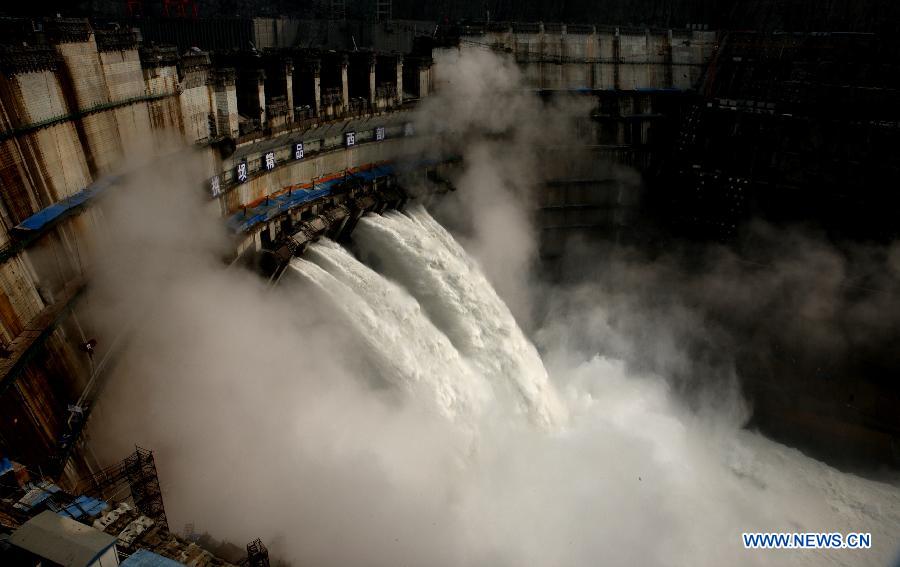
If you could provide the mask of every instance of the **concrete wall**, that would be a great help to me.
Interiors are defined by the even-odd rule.
[[[0,79],[0,293],[0,346],[9,353],[3,359],[0,395],[0,445],[32,465],[47,466],[64,431],[67,405],[77,400],[90,372],[85,353],[79,350],[82,327],[72,320],[72,308],[82,274],[91,261],[91,236],[102,229],[102,215],[92,209],[59,222],[33,242],[23,244],[21,234],[13,238],[12,228],[38,211],[79,192],[99,178],[127,166],[125,155],[137,155],[158,132],[184,133],[181,104],[177,93],[181,88],[176,66],[157,65],[145,75],[137,46],[99,50],[93,34],[62,35],[57,42],[38,48],[12,46],[7,56],[8,71]],[[198,125],[188,138],[209,136]],[[196,126],[202,109],[187,113]],[[76,476],[84,471],[77,466],[68,472]]]
[[[369,112],[329,123],[324,116],[287,120],[279,127],[264,122],[264,129],[242,139],[238,130],[238,97],[234,72],[248,69],[249,63],[224,64],[195,49],[186,53],[162,46],[140,46],[127,30],[93,31],[86,20],[62,20],[27,45],[7,45],[3,51],[4,74],[0,74],[0,451],[29,466],[41,466],[51,475],[65,463],[50,458],[61,454],[60,441],[67,432],[67,406],[79,399],[92,371],[82,344],[88,337],[99,340],[96,356],[102,357],[115,337],[99,336],[90,323],[90,309],[76,302],[94,256],[93,242],[105,236],[102,206],[89,201],[83,208],[32,233],[15,227],[33,215],[110,178],[109,174],[129,171],[137,161],[186,142],[201,147],[207,175],[221,174],[226,193],[209,201],[210,209],[224,215],[288,187],[396,157],[403,147],[403,122],[410,118],[399,111],[386,115]],[[370,69],[366,76],[370,97],[380,88],[379,109],[394,109],[402,102],[403,60],[394,55],[383,57],[380,76]],[[332,80],[331,118],[348,117],[347,54],[338,53],[323,59]],[[236,158],[247,158],[254,173],[248,182],[238,185],[230,182]],[[292,54],[269,53],[273,63],[284,63],[285,104],[290,104],[291,82],[295,79],[287,62]],[[273,45],[280,45],[293,32],[260,21],[256,34],[268,33]],[[256,172],[266,147],[275,149],[279,166],[270,172]],[[301,161],[292,160],[290,140],[302,139],[309,144],[309,157]],[[85,456],[79,454],[63,468],[71,480],[84,474]],[[416,77],[421,96],[431,90],[430,61]],[[358,146],[341,147],[345,128],[358,130]],[[233,139],[238,153],[223,162],[219,147],[228,152],[227,136]],[[266,93],[262,82],[256,94],[263,105],[280,93]],[[374,142],[374,128],[385,126],[388,139]],[[309,84],[322,87],[315,74]]]
[[[209,74],[207,69],[200,69],[187,72],[180,96],[180,104],[184,127],[184,133],[187,138],[194,141],[208,140],[211,136],[210,127],[210,117],[213,113],[214,106],[211,96],[211,90],[207,84]]]
[[[6,241],[9,228],[40,209],[83,188],[90,180],[86,159],[74,123],[60,122],[41,129],[31,131],[17,138],[5,140],[0,147],[0,175],[3,181],[0,193],[4,206],[2,239]],[[41,70],[0,78],[0,103],[3,107],[5,129],[19,128],[25,125],[43,123],[69,114],[69,108],[64,96],[58,73],[48,70]]]
[[[567,33],[564,25],[552,31],[544,30],[543,26],[534,25],[534,29],[490,31],[464,37],[466,44],[475,43],[512,54],[521,68],[527,84],[530,88],[555,90],[577,89],[627,90],[650,89],[677,89],[686,90],[695,88],[705,64],[711,56],[716,44],[716,32],[696,31],[601,29],[591,28],[590,33]]]
[[[60,439],[66,431],[67,406],[79,399],[90,377],[90,365],[81,345],[87,337],[98,338],[100,357],[114,340],[92,329],[88,310],[76,302],[86,271],[95,256],[91,243],[104,232],[102,209],[90,203],[75,215],[63,218],[32,237],[13,228],[35,213],[80,192],[107,175],[133,167],[132,160],[172,146],[171,137],[202,146],[208,176],[234,168],[234,157],[224,162],[210,143],[225,137],[238,138],[237,96],[233,72],[216,68],[204,53],[179,54],[171,49],[138,46],[123,33],[108,34],[97,40],[86,23],[80,22],[75,33],[66,33],[39,48],[11,46],[5,60],[9,71],[0,76],[0,348],[9,352],[0,362],[0,445],[11,457],[33,466],[54,467],[50,457],[58,452]],[[402,123],[394,122],[388,140],[366,144],[376,125],[386,124],[387,120],[366,118],[317,126],[306,116],[306,123],[285,122],[284,129],[308,140],[310,158],[293,162],[288,142],[277,148],[278,169],[254,175],[247,183],[229,189],[222,198],[210,200],[209,207],[224,215],[286,187],[395,157],[401,142]],[[238,156],[249,155],[255,170],[272,130],[254,138],[259,144],[238,140]],[[342,149],[343,125],[360,129],[359,146]],[[64,469],[73,479],[84,474],[85,455],[77,455]],[[335,70],[346,96],[346,68],[338,55]],[[338,117],[347,112],[345,96],[332,111]],[[402,82],[402,67],[390,68],[394,82]],[[383,101],[384,108],[395,105],[399,100]]]
[[[296,19],[283,17],[277,18],[253,18],[253,29],[255,42],[257,49],[271,48],[290,47],[296,45],[301,40],[300,33],[300,21]]]
[[[354,148],[333,150],[299,161],[293,160],[289,146],[276,151],[276,160],[283,165],[268,173],[253,177],[247,182],[237,186],[225,195],[225,209],[229,214],[239,210],[244,206],[293,185],[309,183],[316,179],[368,164],[386,161],[398,157],[403,149],[403,140],[395,138],[372,144],[362,144]],[[248,160],[251,169],[256,167],[260,157]]]
[[[409,112],[395,112],[389,114],[318,126],[286,133],[279,137],[241,145],[232,157],[221,162],[220,181],[224,191],[221,209],[222,214],[230,214],[253,202],[293,185],[308,183],[314,179],[343,172],[360,166],[394,159],[407,151],[403,136],[403,126],[412,119]],[[236,184],[235,175],[236,164],[246,161],[251,178],[243,184]],[[266,173],[261,163],[265,153],[274,151],[277,167]],[[293,142],[304,142],[306,157],[302,160],[295,160],[293,154]],[[343,147],[344,134],[348,131],[356,132],[357,145],[348,149]],[[378,127],[385,127],[386,139],[382,141],[374,141],[374,129]]]
[[[144,94],[145,88],[140,60],[137,49],[102,51],[99,55],[110,100],[119,101],[140,97]]]

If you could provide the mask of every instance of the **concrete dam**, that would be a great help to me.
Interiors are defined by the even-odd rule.
[[[802,564],[810,550],[755,551],[740,542],[742,532],[857,532],[872,540],[866,549],[817,549],[817,564],[885,564],[900,558],[900,390],[896,389],[900,251],[895,218],[900,89],[895,40],[865,32],[783,32],[537,22],[308,20],[291,17],[0,18],[0,225],[0,563],[62,563],[54,533],[92,531],[82,541],[98,564],[166,560],[187,565],[352,564]]]

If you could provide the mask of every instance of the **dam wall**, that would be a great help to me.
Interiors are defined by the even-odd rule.
[[[79,437],[106,359],[115,354],[116,337],[98,336],[82,298],[95,253],[91,244],[104,228],[102,208],[91,205],[134,168],[189,144],[201,157],[204,177],[195,188],[213,216],[220,216],[233,238],[233,259],[275,277],[286,261],[318,236],[346,236],[363,213],[403,204],[406,195],[396,181],[407,162],[436,187],[451,187],[452,164],[421,162],[421,147],[441,147],[438,132],[416,132],[412,108],[441,84],[429,51],[404,54],[291,47],[215,52],[142,44],[130,29],[96,29],[81,20],[52,20],[41,29],[14,30],[0,56],[0,346],[0,447],[18,461],[77,478],[89,467]],[[896,136],[896,77],[885,45],[865,36],[790,36],[574,26],[514,24],[466,31],[458,44],[510,56],[521,69],[528,89],[546,101],[578,96],[578,109],[589,107],[569,140],[537,149],[544,178],[534,197],[543,258],[549,266],[576,242],[643,244],[657,234],[689,233],[708,240],[727,240],[752,212],[795,218],[806,211],[827,211],[819,217],[836,227],[896,237],[896,225],[881,217],[896,209],[893,194],[880,189],[896,176],[896,164],[882,154]],[[876,423],[882,434],[863,427],[857,438],[873,445],[872,454],[885,454],[897,431],[896,417],[868,408],[863,416],[845,415],[831,426],[835,432],[860,423]],[[830,54],[844,84],[835,84],[812,62],[823,53]],[[758,406],[772,424],[795,415],[765,402],[765,391]],[[833,171],[823,183],[815,171]],[[852,200],[841,186],[855,187]]]
[[[131,32],[94,30],[83,20],[58,20],[48,23],[43,34],[20,46],[4,45],[0,83],[0,181],[0,242],[3,246],[0,268],[0,349],[0,414],[3,451],[30,465],[58,473],[64,469],[73,431],[71,407],[78,401],[91,376],[91,361],[82,347],[91,337],[91,330],[76,302],[85,286],[84,274],[91,264],[91,241],[103,222],[98,210],[88,209],[45,226],[39,237],[22,226],[27,220],[79,196],[96,181],[125,167],[126,157],[158,150],[176,119],[154,120],[154,114],[178,115],[179,108],[161,100],[174,97],[175,89],[155,92],[145,84],[137,40]],[[73,460],[67,472],[76,478],[84,466]]]
[[[91,245],[104,228],[102,208],[91,205],[132,169],[189,144],[200,154],[206,178],[196,188],[212,215],[220,216],[233,237],[235,262],[253,263],[274,277],[283,263],[315,237],[345,235],[364,212],[402,205],[406,196],[395,181],[405,157],[413,158],[434,133],[415,132],[411,109],[440,85],[429,48],[411,53],[330,50],[283,45],[267,49],[204,50],[142,43],[132,30],[114,26],[96,29],[84,20],[54,19],[41,23],[0,21],[8,44],[0,47],[0,448],[18,461],[74,481],[91,468],[80,439],[104,364],[115,352],[116,337],[99,336],[82,298],[95,254]],[[895,207],[894,193],[883,191],[898,169],[883,151],[897,136],[896,67],[888,64],[890,49],[869,37],[789,36],[543,24],[492,25],[466,29],[458,44],[510,56],[521,69],[527,87],[545,100],[568,96],[588,98],[591,107],[572,139],[562,146],[539,149],[547,179],[535,196],[543,257],[560,258],[572,241],[641,242],[655,222],[708,239],[727,240],[751,213],[826,210],[825,218],[848,231],[871,230],[874,237],[896,237],[896,224],[886,218]],[[878,455],[897,437],[897,417],[870,408],[862,415],[843,416],[831,426],[835,432],[862,423],[858,439],[871,441]],[[439,163],[416,163],[417,174],[443,181],[451,177]],[[845,84],[834,84],[814,62],[827,52]],[[770,404],[758,404],[773,424],[796,414]],[[815,172],[833,171],[823,184]]]
[[[377,165],[402,153],[410,102],[429,93],[431,61],[423,55],[404,66],[402,54],[371,54],[361,62],[344,54],[297,48],[220,54],[141,43],[133,30],[116,26],[96,28],[84,19],[53,19],[40,22],[10,19],[0,22],[8,42],[0,47],[0,374],[0,453],[71,484],[91,469],[81,436],[103,367],[115,353],[116,337],[99,336],[91,322],[90,309],[80,299],[89,283],[86,276],[95,256],[91,244],[104,233],[102,208],[91,205],[107,191],[115,191],[122,176],[188,144],[198,151],[209,179],[196,191],[207,196],[209,207],[238,228],[234,232],[236,254],[271,246],[286,225],[244,221],[286,192],[294,199],[280,213],[299,222],[347,199],[385,185],[370,174]],[[337,190],[327,200],[311,204],[297,198],[356,175],[368,176],[368,183],[351,191]],[[348,76],[365,77],[349,95]],[[412,92],[404,93],[403,79],[414,81]],[[298,142],[306,147],[302,158],[295,157]],[[375,207],[368,199],[359,206]],[[246,177],[236,177],[240,165]]]
[[[2,411],[3,450],[22,462],[78,478],[88,465],[78,446],[98,376],[94,363],[112,355],[115,337],[97,337],[87,308],[79,302],[94,255],[91,242],[103,229],[102,211],[91,203],[116,185],[116,177],[187,142],[199,150],[208,177],[203,188],[211,213],[222,216],[233,233],[236,259],[260,258],[264,252],[292,253],[311,237],[348,230],[364,211],[402,202],[404,196],[394,185],[395,170],[384,163],[413,153],[411,106],[436,88],[430,49],[404,54],[368,50],[332,51],[283,45],[269,49],[207,51],[143,43],[131,29],[117,26],[94,27],[85,20],[57,19],[42,22],[4,21],[9,42],[0,52],[0,294],[0,400]],[[673,42],[675,35],[554,29],[492,33],[483,40],[502,51],[511,49],[533,89],[590,89],[598,102],[589,129],[593,156],[645,168],[652,164],[651,142],[660,130],[657,109],[665,106],[685,78],[693,82],[709,38],[701,34]],[[574,182],[580,190],[561,184],[541,201],[547,226],[608,224],[609,210],[584,206],[608,206],[607,182],[586,174]],[[679,80],[675,67],[687,73]],[[657,53],[672,48],[676,54]]]
[[[717,33],[713,31],[665,30],[536,23],[524,24],[494,25],[480,28],[466,27],[460,40],[463,45],[481,46],[512,55],[520,67],[529,87],[544,90],[613,90],[628,91],[658,89],[691,90],[700,82],[703,71],[717,44]]]
[[[676,139],[684,111],[693,105],[711,59],[715,56],[720,40],[719,32],[699,29],[660,29],[545,23],[491,23],[461,27],[460,46],[493,51],[511,58],[520,70],[526,87],[535,90],[545,99],[570,96],[591,97],[590,117],[580,121],[574,138],[566,147],[542,149],[542,159],[552,171],[547,174],[548,183],[540,187],[534,201],[538,204],[537,223],[541,231],[541,255],[546,259],[558,258],[572,241],[600,238],[617,242],[641,239],[646,177],[656,175]]]
[[[226,217],[236,236],[236,247],[239,255],[270,248],[278,238],[280,227],[272,218],[269,201],[290,191],[305,190],[314,191],[337,178],[349,180],[376,165],[414,154],[416,146],[409,140],[411,113],[400,111],[391,114],[323,125],[298,132],[288,132],[281,136],[239,147],[232,157],[223,161],[224,169],[210,180],[211,195],[217,193],[213,201],[219,213]],[[299,203],[289,211],[297,218],[321,210],[322,202]],[[348,135],[352,135],[353,145],[347,146]],[[241,182],[242,172],[247,177]]]

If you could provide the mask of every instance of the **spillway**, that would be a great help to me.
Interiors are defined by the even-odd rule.
[[[360,263],[348,252],[330,240],[324,240],[308,248],[305,259],[292,259],[291,268],[294,273],[314,284],[326,296],[342,308],[348,324],[355,329],[375,364],[378,377],[408,393],[423,397],[450,418],[466,413],[470,418],[481,412],[490,392],[476,376],[469,364],[425,315],[416,301],[401,288]]]
[[[303,4],[284,15],[253,0],[243,16],[193,12],[185,0],[178,18],[129,0],[128,15],[85,6],[44,18],[33,5],[0,20],[0,115],[0,565],[19,564],[14,534],[35,519],[65,517],[103,531],[123,561],[147,550],[196,567],[271,564],[303,565],[900,565],[900,360],[895,351],[900,327],[900,231],[894,154],[899,146],[897,41],[884,10],[834,8],[813,19],[802,10],[756,9],[766,17],[668,14],[646,21],[616,10],[589,10],[578,22],[466,20],[410,21],[379,0],[375,21],[359,20],[334,1],[327,21]],[[871,534],[872,549],[746,550],[744,533]]]
[[[381,372],[389,381],[400,381],[406,389],[426,381],[434,391],[434,398],[445,413],[456,414],[458,410],[476,416],[488,398],[512,413],[526,416],[541,426],[552,427],[562,423],[566,415],[534,345],[527,339],[507,307],[476,265],[453,239],[423,208],[415,207],[408,214],[390,213],[365,217],[357,229],[362,252],[398,283],[393,283],[361,263],[329,239],[312,245],[303,259],[292,260],[291,269],[316,285],[323,294],[341,304],[349,321],[372,350]]]
[[[361,221],[357,241],[364,256],[379,265],[387,276],[403,284],[460,351],[469,358],[495,390],[499,390],[503,399],[510,400],[518,411],[529,414],[538,422],[546,426],[558,425],[566,418],[555,391],[549,383],[546,370],[535,348],[522,332],[510,311],[475,263],[444,228],[420,207],[414,207],[407,213],[389,212],[382,216],[368,216]]]
[[[435,515],[431,498],[418,497],[416,485],[406,486],[408,471],[388,474],[388,483],[408,508],[384,533],[420,522],[419,544],[382,552],[375,563],[414,557],[431,563],[478,565],[500,556],[511,564],[553,565],[618,564],[666,565],[671,564],[808,564],[811,556],[799,551],[757,552],[741,549],[742,531],[811,531],[872,532],[873,549],[853,556],[852,564],[884,564],[896,552],[894,536],[900,523],[900,499],[892,486],[842,473],[726,421],[702,419],[678,406],[662,377],[631,375],[620,361],[596,357],[586,360],[571,357],[551,378],[539,354],[477,264],[441,225],[419,206],[407,211],[365,216],[355,234],[354,254],[328,239],[312,244],[303,258],[292,260],[290,277],[282,280],[281,286],[311,285],[365,346],[370,372],[357,377],[368,385],[383,382],[407,397],[405,402],[447,419],[453,429],[470,435],[461,446],[451,441],[437,452],[461,456],[450,474],[430,478],[440,511],[431,527],[424,520]],[[846,552],[822,549],[815,562],[846,564]],[[441,539],[454,551],[445,557],[433,549]],[[340,559],[354,561],[358,557],[350,552]],[[473,528],[480,537],[468,539]]]

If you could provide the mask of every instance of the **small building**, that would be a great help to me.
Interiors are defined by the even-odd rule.
[[[7,541],[17,550],[16,565],[55,565],[67,567],[117,567],[119,563],[115,545],[116,541],[115,537],[48,510],[34,517],[17,529]]]

